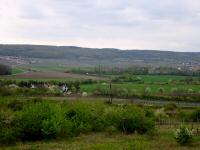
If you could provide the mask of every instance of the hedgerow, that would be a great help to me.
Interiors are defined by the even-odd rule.
[[[47,139],[54,139],[64,137],[71,137],[79,135],[81,133],[96,132],[107,131],[112,128],[125,133],[132,133],[137,132],[141,134],[148,132],[155,128],[153,119],[153,115],[147,115],[148,113],[140,108],[135,106],[126,106],[122,107],[120,106],[106,105],[102,103],[98,102],[70,102],[62,103],[39,100],[37,101],[29,101],[21,103],[14,101],[11,103],[6,103],[7,107],[0,111],[0,143],[2,144],[11,142],[22,141],[31,141]],[[16,102],[16,106],[14,103]]]

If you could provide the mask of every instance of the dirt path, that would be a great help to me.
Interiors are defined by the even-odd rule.
[[[122,99],[114,98],[113,101],[115,103],[132,103],[136,104],[151,105],[163,106],[169,104],[174,103],[172,104],[176,104],[179,107],[200,107],[200,102],[184,102],[174,101],[158,100],[148,100],[136,99],[132,100],[128,99]],[[109,100],[109,98],[101,97],[45,97],[51,100],[58,100],[62,101],[75,100],[85,100],[89,101],[89,100],[93,101],[96,100],[100,100],[104,101]]]

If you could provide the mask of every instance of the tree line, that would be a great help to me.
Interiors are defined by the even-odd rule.
[[[11,73],[11,67],[3,64],[0,64],[0,75],[10,75]]]
[[[200,76],[200,70],[197,70],[191,69],[187,67],[170,67],[160,66],[156,67],[148,66],[135,66],[125,67],[109,66],[99,65],[94,67],[88,68],[73,68],[71,71],[75,73],[81,73],[85,74],[86,73],[96,74],[100,74],[117,75],[127,73],[137,75],[173,75],[192,76]]]

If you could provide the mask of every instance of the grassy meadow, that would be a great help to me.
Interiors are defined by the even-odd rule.
[[[186,150],[190,149],[193,150],[198,150],[198,149],[200,145],[200,139],[199,137],[195,137],[194,142],[196,144],[193,144],[183,147],[179,145],[174,141],[172,129],[165,128],[165,130],[162,126],[160,130],[160,135],[154,136],[133,134],[126,135],[121,133],[115,133],[111,134],[105,133],[101,133],[83,134],[78,137],[77,137],[70,139],[62,139],[47,141],[38,142],[34,142],[18,143],[18,144],[14,146],[3,147],[0,149],[5,150],[50,150],[48,149],[54,150],[58,150],[56,149],[63,150],[124,150],[122,149],[131,150],[161,150],[159,149],[166,150]]]

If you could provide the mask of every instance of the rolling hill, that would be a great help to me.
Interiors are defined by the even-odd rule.
[[[110,49],[106,48],[102,49],[90,48],[86,48],[71,46],[55,46],[33,45],[0,45],[0,57],[8,56],[12,56],[29,59],[30,58],[50,60],[64,61],[67,63],[76,64],[80,64],[84,66],[90,66],[99,64],[112,65],[130,65],[137,64],[144,65],[148,64],[148,65],[152,64],[157,65],[181,65],[186,64],[196,66],[200,66],[200,52],[177,52],[169,51],[147,50],[128,50]]]

